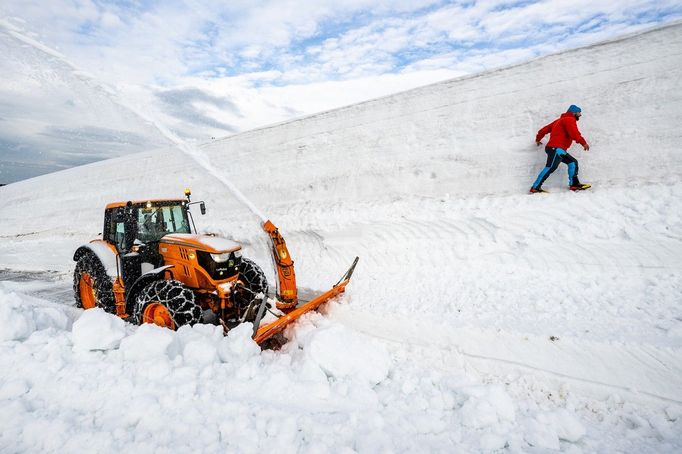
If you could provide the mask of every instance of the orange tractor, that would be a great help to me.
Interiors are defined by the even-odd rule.
[[[274,298],[269,297],[269,288],[264,272],[256,263],[242,255],[242,247],[237,243],[218,236],[197,234],[190,210],[191,205],[198,204],[203,215],[206,211],[204,202],[190,202],[190,190],[185,190],[185,199],[131,201],[106,205],[102,237],[80,247],[75,252],[74,290],[77,306],[87,309],[98,307],[134,323],[152,323],[172,329],[188,324],[203,323],[221,324],[226,332],[240,323],[251,322],[254,326],[253,339],[262,345],[303,314],[313,310],[344,291],[358,262],[357,256],[349,269],[333,287],[310,301],[299,304],[294,265],[284,240],[276,227],[268,220],[261,225],[270,238],[278,283]],[[277,318],[260,326],[267,311]]]

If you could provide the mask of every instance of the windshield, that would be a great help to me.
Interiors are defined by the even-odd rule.
[[[140,241],[145,242],[159,241],[165,235],[169,233],[191,233],[186,212],[180,204],[164,206],[141,207],[137,210],[138,216],[138,232],[137,237]]]

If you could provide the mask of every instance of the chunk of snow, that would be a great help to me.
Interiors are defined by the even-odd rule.
[[[121,340],[120,344],[120,348],[125,359],[134,361],[176,357],[179,348],[175,339],[175,332],[165,328],[152,324],[143,324],[137,328],[134,334]]]
[[[460,410],[460,414],[463,424],[475,428],[480,428],[492,426],[502,421],[515,421],[515,411],[513,402],[511,398],[501,386],[477,386],[464,389],[470,396]]]
[[[218,357],[215,345],[207,340],[193,340],[184,345],[182,353],[185,363],[203,368],[215,362]]]
[[[73,325],[72,330],[72,341],[76,350],[108,350],[117,348],[126,334],[125,323],[122,319],[99,308],[94,308],[85,311]]]
[[[555,450],[559,450],[560,446],[559,437],[553,424],[547,424],[547,420],[540,421],[534,418],[527,418],[522,424],[524,440],[533,447]]]
[[[551,412],[548,416],[549,418],[555,426],[558,437],[562,440],[568,441],[573,443],[579,441],[586,433],[586,429],[574,414],[565,409],[561,408]]]
[[[223,338],[223,327],[205,324],[197,324],[193,326],[187,325],[180,327],[176,333],[176,340],[182,351],[182,355],[186,364],[203,368],[210,365],[218,360],[218,346]]]
[[[341,325],[335,324],[316,330],[304,339],[304,349],[309,357],[318,364],[330,376],[338,378],[353,377],[374,384],[382,382],[388,375],[391,364],[391,359],[385,347],[368,337],[352,331]]]
[[[252,338],[253,330],[253,325],[250,323],[244,323],[234,328],[229,331],[227,336],[223,339],[218,348],[218,353],[221,360],[226,363],[235,362],[240,363],[245,362],[248,358],[260,355],[261,349]]]

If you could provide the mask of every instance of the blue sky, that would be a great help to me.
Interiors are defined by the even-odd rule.
[[[146,84],[156,83],[171,86],[188,77],[220,78],[272,72],[269,78],[253,77],[254,84],[296,84],[374,76],[426,68],[468,72],[477,66],[472,60],[486,54],[488,63],[478,66],[483,69],[507,62],[504,51],[514,49],[529,58],[616,35],[682,17],[682,4],[678,1],[608,0],[444,1],[440,0],[408,1],[349,0],[345,1],[236,1],[222,2],[198,0],[132,1],[77,0],[40,2],[5,0],[0,12],[5,18],[17,18],[43,41],[56,47],[78,65],[95,72],[100,68],[102,77]]]
[[[209,139],[455,77],[467,75],[614,38],[682,18],[682,4],[677,0],[556,0],[498,1],[387,0],[305,1],[281,0],[249,1],[168,0],[154,1],[51,0],[47,1],[5,0],[0,4],[0,20],[58,52],[73,65],[131,98],[141,100],[154,114],[180,136],[201,142]]]

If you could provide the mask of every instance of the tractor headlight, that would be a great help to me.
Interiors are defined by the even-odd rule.
[[[229,260],[231,253],[229,252],[224,252],[226,253],[214,254],[210,254],[213,260],[217,263],[223,263]]]

